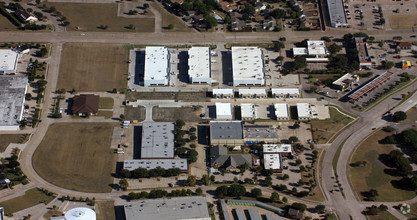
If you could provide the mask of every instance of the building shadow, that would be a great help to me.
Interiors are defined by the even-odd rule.
[[[135,60],[131,62],[135,62],[135,71],[134,78],[135,76],[134,83],[135,84],[140,85],[144,85],[144,81],[145,65],[145,51],[141,51],[135,51],[136,54],[135,59]]]
[[[178,58],[179,62],[177,67],[178,67],[179,74],[178,72],[178,78],[180,82],[189,83],[188,66],[188,60],[189,56],[188,55],[188,51],[182,51],[178,53]]]
[[[133,159],[140,159],[140,151],[142,136],[142,126],[136,126],[134,127],[133,144]]]
[[[221,52],[222,56],[222,61],[223,79],[223,84],[228,85],[232,84],[233,82],[232,63],[232,55],[230,51],[223,51]]]

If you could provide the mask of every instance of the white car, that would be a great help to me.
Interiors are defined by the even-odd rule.
[[[60,108],[59,111],[60,114],[62,114],[64,110],[63,108]]]

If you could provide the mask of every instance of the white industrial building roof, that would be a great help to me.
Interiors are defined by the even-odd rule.
[[[285,94],[296,95],[300,95],[300,92],[298,88],[272,88],[271,91],[273,95],[276,94]]]
[[[307,41],[308,54],[311,55],[326,55],[327,53],[326,45],[324,41]]]
[[[188,168],[188,164],[186,159],[135,159],[131,160],[125,160],[123,164],[123,169],[128,169],[126,170],[132,171],[139,168],[145,168],[149,170],[152,169],[159,167],[166,169],[174,168],[178,168],[182,170],[187,170]]]
[[[264,168],[268,170],[269,169],[275,170],[280,169],[282,169],[281,159],[281,155],[279,154],[265,154],[263,155],[264,163]]]
[[[216,109],[216,118],[223,119],[232,119],[232,104],[230,103],[215,103]]]
[[[96,220],[96,212],[91,209],[83,207],[79,207],[68,210],[67,213],[66,211],[65,218],[67,220]]]
[[[207,201],[205,197],[179,197],[169,199],[165,198],[161,199],[143,200],[139,200],[125,203],[124,208],[126,220],[135,220],[139,219],[150,220],[180,220],[211,220],[208,209],[207,205]]]
[[[263,144],[263,152],[264,154],[273,153],[290,153],[292,152],[292,148],[291,144]]]
[[[213,95],[234,95],[234,90],[232,89],[213,89]]]
[[[293,55],[296,56],[301,55],[299,56],[303,55],[307,55],[307,48],[294,48],[292,49],[293,51]]]
[[[144,122],[142,126],[141,157],[146,159],[149,158],[174,158],[174,123],[168,122]]]
[[[257,47],[232,47],[232,57],[233,79],[233,86],[246,85],[264,85],[264,76],[265,78],[263,59],[263,53],[261,49]]]
[[[336,27],[347,26],[347,20],[345,14],[343,2],[343,0],[327,0],[328,11],[330,19],[330,22],[332,27]]]
[[[297,110],[298,118],[311,118],[312,111],[311,110],[311,105],[307,103],[297,103]]]
[[[267,93],[266,89],[239,89],[238,92],[239,90],[239,95],[267,95]]]
[[[19,130],[20,121],[22,118],[25,98],[28,82],[27,77],[13,76],[1,76],[0,79],[0,130]]]
[[[207,83],[211,83],[211,73],[210,48],[208,47],[193,47],[188,50],[189,59],[188,60],[188,64],[189,68],[188,73],[191,80],[191,82],[198,82],[202,81]]]
[[[158,84],[162,84],[167,85],[169,76],[169,50],[165,47],[146,47],[145,62],[145,72],[144,77],[145,85]]]
[[[284,103],[278,103],[280,104],[275,104],[274,106],[275,110],[275,114],[277,118],[289,118],[288,105]]]
[[[9,49],[0,49],[0,73],[15,73],[16,71],[19,54]]]
[[[255,106],[254,104],[246,103],[242,103],[241,106],[241,117],[244,118],[254,118],[255,116]]]

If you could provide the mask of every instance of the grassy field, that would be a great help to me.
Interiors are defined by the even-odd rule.
[[[99,110],[97,114],[97,116],[102,116],[106,118],[107,119],[112,118],[113,116],[113,111],[103,111]]]
[[[114,88],[119,89],[126,88],[126,81],[128,72],[127,67],[128,52],[123,45],[107,44],[79,43],[66,43],[64,45],[62,57],[58,84],[58,88],[64,88],[68,91],[74,89],[78,92],[82,91],[87,92],[102,92],[114,90]]]
[[[40,203],[43,203],[47,204],[55,198],[54,196],[48,196],[36,188],[34,188],[26,191],[24,195],[5,201],[0,203],[0,207],[4,207],[5,212],[8,213],[14,213],[21,210],[34,206]]]
[[[316,143],[321,144],[325,143],[330,140],[330,138],[346,125],[353,121],[353,119],[342,114],[338,112],[335,108],[329,107],[330,114],[331,118],[326,120],[312,120],[311,122],[312,128],[313,138]]]
[[[319,186],[318,186],[314,188],[310,194],[306,197],[305,198],[312,201],[320,202],[324,202],[325,200],[325,198],[321,189]],[[315,167],[316,168],[316,172],[319,172],[317,176],[318,176],[318,180],[317,178],[316,181],[321,183],[321,178],[322,174],[321,173],[322,161],[324,157],[323,150],[324,149],[317,149],[317,150],[319,153],[319,159],[321,159],[316,162],[317,163]],[[306,172],[302,172],[302,177],[301,179],[306,182],[313,178],[309,178],[305,176],[309,174],[310,174],[314,176],[314,178],[316,178],[316,174],[313,171],[313,169],[309,170],[311,171]]]
[[[17,29],[17,27],[10,22],[5,16],[1,15],[0,16],[0,31],[16,31]]]
[[[355,191],[359,198],[363,200],[364,198],[360,193],[372,189],[376,189],[379,194],[376,201],[384,201],[391,202],[407,200],[411,199],[415,197],[415,192],[403,190],[392,187],[391,180],[398,180],[402,177],[394,177],[387,174],[383,171],[388,168],[378,159],[380,154],[387,154],[396,148],[391,145],[387,145],[379,144],[377,141],[391,134],[378,129],[377,131],[370,136],[357,147],[352,155],[349,164],[352,163],[362,161],[366,161],[367,164],[363,167],[348,167],[348,175],[350,178],[352,189]]]
[[[62,13],[70,22],[70,24],[67,28],[68,31],[74,31],[78,29],[80,31],[97,31],[120,32],[130,32],[134,31],[139,32],[154,32],[154,17],[144,18],[132,18],[118,17],[117,12],[118,8],[117,4],[90,4],[84,3],[80,4],[74,3],[46,3],[48,8],[52,6]],[[132,23],[136,30],[130,30],[125,27]],[[105,30],[96,27],[102,25],[108,25],[107,29]]]
[[[109,97],[101,97],[99,101],[99,109],[113,109],[114,103],[114,102],[113,98]]]
[[[58,186],[69,189],[85,192],[111,192],[109,184],[113,183],[113,178],[110,174],[115,172],[116,161],[116,157],[110,148],[110,143],[112,135],[113,129],[116,124],[112,123],[55,123],[49,127],[48,132],[35,152],[32,159],[34,168],[39,175],[47,181]]]
[[[114,201],[97,201],[98,211],[97,216],[97,220],[112,220],[116,219],[115,214],[114,205]]]
[[[192,107],[170,108],[164,108],[154,107],[152,112],[152,116],[153,120],[158,121],[174,121],[178,120],[191,121],[199,121],[201,120],[200,115],[202,111],[201,112],[201,107]]]
[[[417,121],[417,108],[415,107],[412,108],[406,112],[407,114],[407,119],[403,121],[399,122],[402,123],[415,123],[413,122]]]
[[[383,212],[379,212],[378,215],[370,216],[372,215],[366,216],[369,218],[367,219],[374,220],[397,220],[397,218],[390,213],[391,212],[385,211]]]
[[[415,25],[417,22],[417,15],[392,15],[394,16],[389,16],[390,27],[393,29],[412,29],[413,27],[416,28],[417,26]]]
[[[0,153],[4,152],[10,143],[13,143],[22,144],[27,142],[30,136],[30,134],[0,134]]]
[[[162,32],[166,31],[185,32],[189,32],[192,30],[186,26],[178,17],[173,14],[172,14],[165,9],[158,3],[151,3],[152,7],[153,7],[161,13],[162,17]],[[168,29],[168,25],[169,25],[173,23],[174,27],[173,29]]]
[[[142,106],[136,107],[135,108],[131,106],[126,106],[125,109],[124,115],[126,120],[136,120],[141,121],[145,120],[146,116],[146,109],[143,107]]]

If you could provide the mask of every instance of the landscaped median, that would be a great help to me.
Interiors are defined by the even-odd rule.
[[[54,194],[46,190],[38,188],[34,188],[26,191],[23,196],[21,196],[2,202],[0,202],[0,207],[3,207],[6,213],[4,214],[7,216],[19,211],[36,205],[42,203],[47,204],[55,198]]]

